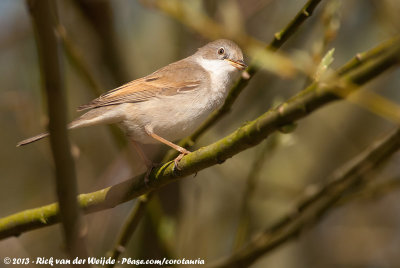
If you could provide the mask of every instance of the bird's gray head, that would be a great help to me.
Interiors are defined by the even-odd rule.
[[[222,64],[230,63],[229,64],[239,70],[243,70],[248,66],[244,63],[242,51],[238,45],[232,41],[225,39],[220,39],[215,41],[211,42],[204,46],[198,49],[198,50],[194,55],[202,60],[211,61],[216,63],[219,62]]]

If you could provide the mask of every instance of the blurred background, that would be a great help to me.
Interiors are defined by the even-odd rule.
[[[170,257],[205,260],[206,264],[232,254],[252,237],[294,209],[300,198],[314,186],[325,182],[330,174],[396,125],[390,119],[379,116],[371,109],[343,101],[324,107],[299,122],[295,131],[289,134],[275,134],[258,146],[237,155],[218,166],[214,166],[162,189],[147,211],[123,256],[135,258],[157,258]],[[194,53],[196,49],[210,41],[193,27],[181,23],[182,19],[172,16],[154,1],[114,0],[58,0],[57,4],[64,43],[64,68],[69,120],[77,117],[76,107],[89,101],[105,91],[150,73],[163,66]],[[22,148],[14,147],[18,141],[43,131],[47,125],[47,116],[34,35],[25,0],[0,0],[0,171],[0,218],[30,208],[42,206],[55,201],[54,167],[48,139]],[[298,237],[259,259],[252,267],[400,267],[400,193],[395,186],[382,194],[358,198],[349,204],[335,208],[319,223]],[[395,0],[323,0],[313,15],[281,49],[287,55],[305,55],[317,64],[330,49],[335,49],[332,67],[337,68],[360,52],[367,50],[399,33],[400,2]],[[72,151],[75,159],[80,194],[91,192],[117,183],[144,172],[144,167],[131,146],[116,138],[107,127],[93,127],[71,132]],[[166,1],[211,18],[226,29],[221,37],[243,32],[266,43],[293,18],[306,0],[196,0]],[[204,135],[191,150],[212,143],[303,89],[311,80],[301,75],[285,79],[261,70],[251,81],[226,117]],[[65,257],[60,225],[54,225],[0,241],[0,257]],[[110,250],[125,218],[136,201],[132,200],[115,208],[85,216],[88,231],[87,240],[90,256],[102,257]],[[366,86],[366,90],[372,91],[396,103],[400,102],[400,69],[386,73]],[[382,168],[372,175],[382,181],[400,179],[400,157],[397,153]],[[145,146],[147,153],[155,158],[166,152],[165,146]],[[255,186],[244,196],[250,181]],[[190,23],[197,25],[194,17]]]

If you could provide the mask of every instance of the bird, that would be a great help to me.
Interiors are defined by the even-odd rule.
[[[154,166],[143,151],[140,144],[148,144],[160,142],[176,150],[180,153],[174,160],[176,168],[183,156],[191,152],[173,142],[190,134],[215,110],[222,105],[230,89],[240,76],[241,72],[247,68],[241,48],[233,41],[225,39],[220,39],[211,42],[201,47],[192,55],[163,67],[144,77],[134,80],[103,94],[85,105],[79,106],[77,110],[86,112],[68,124],[67,128],[71,130],[91,126],[105,124],[118,124],[131,142],[148,169],[148,174]],[[17,147],[26,145],[49,136],[48,131],[18,142]]]

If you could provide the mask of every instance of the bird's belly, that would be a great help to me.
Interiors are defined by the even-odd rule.
[[[172,96],[167,96],[153,99],[145,102],[124,104],[126,111],[126,118],[121,123],[122,127],[130,138],[141,143],[159,143],[155,139],[151,138],[146,132],[144,128],[146,126],[153,129],[154,133],[170,141],[175,141],[191,134],[208,116],[215,109],[223,102],[224,96],[217,96],[210,99],[198,92],[196,94],[190,93]]]

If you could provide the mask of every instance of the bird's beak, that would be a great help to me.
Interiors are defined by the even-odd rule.
[[[229,59],[224,59],[229,63],[236,68],[240,70],[243,70],[247,68],[248,67],[244,62],[243,60],[237,60],[237,61]]]

